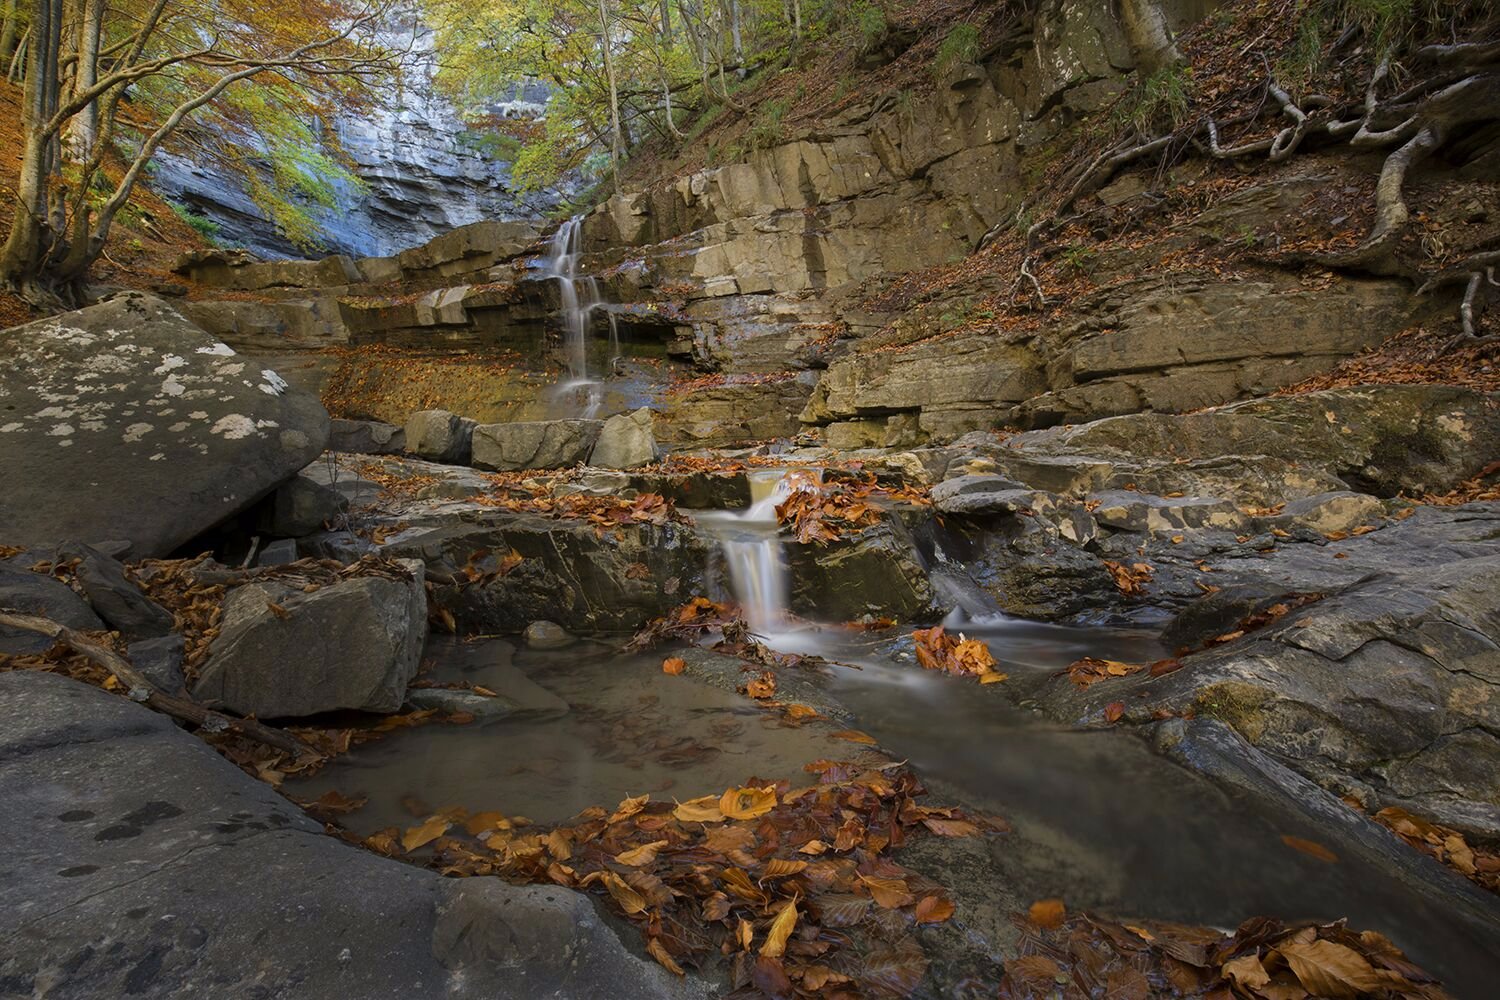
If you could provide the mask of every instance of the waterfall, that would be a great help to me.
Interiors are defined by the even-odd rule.
[[[561,317],[564,329],[564,346],[569,376],[560,385],[561,395],[574,397],[582,404],[584,417],[595,417],[603,401],[600,380],[591,379],[588,371],[587,336],[592,311],[603,304],[597,280],[591,276],[578,274],[582,221],[581,215],[566,220],[553,236],[544,265],[546,276],[557,280],[561,299]],[[614,322],[611,315],[611,353],[618,351]]]
[[[817,477],[804,470],[768,470],[748,473],[752,502],[746,510],[699,512],[696,518],[717,540],[725,562],[733,595],[752,631],[763,637],[772,636],[786,631],[791,624],[788,612],[790,586],[782,543],[779,537],[775,508],[796,490],[816,487]]]

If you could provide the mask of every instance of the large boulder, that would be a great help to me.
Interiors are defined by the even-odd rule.
[[[1427,567],[1368,576],[1337,594],[1295,610],[1265,628],[1184,659],[1182,668],[1154,679],[1147,671],[1077,690],[1066,678],[1054,679],[1042,700],[1056,714],[1075,722],[1102,718],[1109,702],[1123,703],[1127,720],[1148,723],[1167,714],[1211,716],[1231,725],[1244,739],[1340,794],[1352,794],[1370,806],[1398,805],[1456,827],[1493,837],[1500,829],[1500,554],[1445,563],[1438,572]]]
[[[588,463],[602,468],[627,469],[647,464],[654,460],[656,452],[652,413],[649,408],[643,407],[631,413],[614,415],[604,422]]]
[[[394,713],[404,701],[407,684],[416,673],[427,632],[426,598],[422,563],[402,562],[405,580],[372,575],[344,580],[309,593],[271,578],[235,589],[225,601],[220,629],[192,692],[197,699],[242,713],[266,717],[294,717],[341,709]]]
[[[473,428],[472,463],[475,467],[500,471],[512,471],[530,469],[554,469],[574,466],[585,462],[594,448],[604,422],[596,420],[567,419],[550,421],[482,424]]]
[[[75,560],[74,573],[87,601],[109,627],[129,640],[164,636],[173,630],[174,622],[172,614],[154,602],[125,574],[125,566],[106,554],[86,545],[68,543],[59,547],[59,558]]]
[[[586,895],[555,886],[517,887],[493,878],[452,879],[360,850],[323,833],[323,826],[165,717],[121,698],[57,675],[0,673],[0,794],[11,818],[0,851],[0,988],[6,996],[71,998],[219,996],[301,998],[358,997],[370,1000],[474,1000],[501,997],[651,996],[679,1000],[712,994],[701,978],[678,978],[620,939]]]
[[[468,465],[471,459],[472,438],[475,422],[444,410],[426,410],[413,413],[408,417],[405,428],[405,449],[423,459],[450,464]]]
[[[158,298],[132,292],[85,309],[0,332],[0,467],[9,471],[0,484],[0,539],[17,544],[125,539],[136,556],[161,556],[247,507],[321,453],[329,435],[329,417],[318,400],[207,335]]]

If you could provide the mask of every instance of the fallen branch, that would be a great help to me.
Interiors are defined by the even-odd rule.
[[[228,731],[297,756],[319,756],[316,751],[292,735],[250,719],[241,719],[210,710],[190,700],[166,694],[156,687],[123,657],[72,629],[44,617],[0,610],[0,626],[37,633],[55,639],[110,672],[126,687],[129,698],[172,717],[215,731]]]

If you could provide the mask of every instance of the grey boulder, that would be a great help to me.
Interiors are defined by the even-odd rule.
[[[401,454],[405,449],[405,429],[396,425],[375,421],[336,418],[331,421],[329,450],[341,453],[364,454]]]
[[[674,977],[619,937],[587,896],[554,886],[519,887],[491,878],[451,879],[359,850],[332,837],[273,789],[247,775],[168,719],[124,699],[58,676],[34,673],[0,673],[0,792],[11,818],[0,853],[0,994],[63,1000],[125,996],[393,1000],[489,1000],[496,997],[660,997],[672,1000],[711,995],[702,979]]]
[[[154,296],[129,293],[90,307],[0,333],[0,468],[26,471],[0,480],[0,538],[21,545],[77,540],[126,539],[137,557],[161,556],[246,508],[316,457],[328,442],[328,415],[314,395],[289,387],[277,373],[223,345]]]
[[[656,451],[652,412],[649,408],[643,407],[631,413],[613,416],[604,422],[589,460],[590,465],[613,469],[627,469],[647,464],[655,459]]]
[[[48,618],[60,624],[83,631],[103,630],[103,623],[86,601],[69,587],[52,577],[0,564],[0,608]],[[25,654],[39,652],[52,645],[53,640],[29,631],[15,630],[0,626],[0,654]]]
[[[233,591],[225,601],[219,635],[214,640],[192,694],[201,701],[261,717],[297,717],[341,709],[394,712],[404,703],[408,681],[415,675],[427,630],[426,601],[422,563],[404,560],[407,581],[368,576],[341,581],[308,594],[273,579],[247,584]]]
[[[472,445],[472,463],[475,467],[500,471],[513,471],[531,469],[554,469],[574,466],[586,461],[599,438],[603,422],[595,420],[564,420],[487,424],[474,427]]]
[[[405,448],[410,453],[427,460],[449,464],[468,465],[471,459],[472,438],[475,422],[444,410],[427,410],[413,413],[408,417],[405,429]]]
[[[89,603],[108,627],[119,632],[128,640],[162,636],[170,632],[174,624],[173,615],[148,598],[136,584],[127,578],[123,564],[91,547],[74,543],[66,543],[59,547],[59,556],[76,560],[75,575]]]
[[[347,503],[338,491],[304,475],[298,475],[279,486],[263,507],[262,526],[270,535],[280,538],[300,538],[322,530],[325,526],[336,522],[347,507]]]

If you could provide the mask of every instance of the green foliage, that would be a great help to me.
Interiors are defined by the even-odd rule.
[[[1316,13],[1304,11],[1299,19],[1297,32],[1290,47],[1282,54],[1275,67],[1275,79],[1283,86],[1295,90],[1308,84],[1315,76],[1322,62],[1324,27],[1322,20]]]
[[[1191,67],[1186,65],[1173,65],[1164,67],[1145,80],[1140,86],[1137,100],[1125,110],[1128,118],[1141,132],[1150,132],[1165,123],[1178,127],[1187,119],[1194,81]]]
[[[490,129],[471,129],[464,130],[457,135],[457,143],[462,149],[474,152],[497,161],[512,162],[518,157],[523,147],[523,143],[513,136]]]
[[[883,8],[867,0],[857,0],[848,7],[848,20],[855,32],[857,50],[862,54],[875,50],[885,39],[890,29]]]
[[[176,202],[168,201],[169,205],[175,214],[207,241],[212,244],[216,244],[221,231],[220,224],[206,216],[193,212],[185,206]]]
[[[934,60],[934,75],[946,74],[958,65],[977,61],[980,49],[980,37],[978,29],[968,23],[961,23],[954,26],[945,37],[940,45]]]
[[[1077,273],[1083,273],[1090,270],[1097,254],[1093,248],[1085,244],[1071,244],[1061,253],[1061,260],[1064,266]]]
[[[783,136],[783,119],[788,110],[787,102],[779,100],[770,100],[763,103],[757,110],[753,121],[746,135],[745,141],[751,151],[771,148],[781,143]]]

